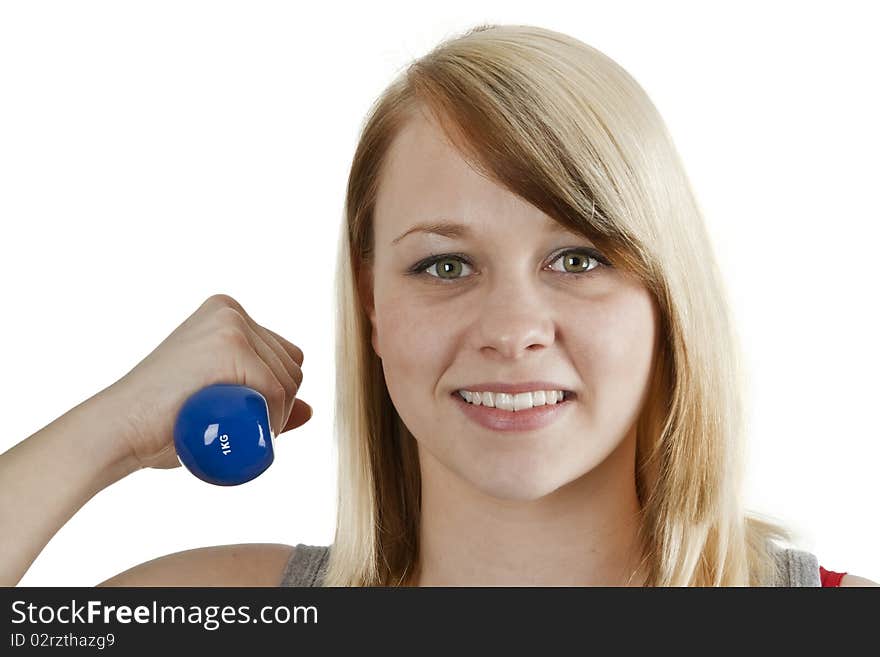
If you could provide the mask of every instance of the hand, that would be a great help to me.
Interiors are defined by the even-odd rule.
[[[302,378],[303,353],[298,347],[276,333],[256,323],[236,300],[227,295],[218,294],[210,297],[151,353],[127,374],[108,389],[128,427],[114,447],[127,457],[133,457],[140,467],[167,468],[179,467],[174,444],[173,429],[178,412],[188,397],[207,385],[222,383],[246,385],[260,392],[267,399],[271,428],[276,436],[303,424],[312,416],[311,406],[296,397]]]

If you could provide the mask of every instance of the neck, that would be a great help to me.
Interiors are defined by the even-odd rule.
[[[536,500],[514,501],[493,498],[449,470],[424,450],[420,450],[422,481],[422,502],[418,562],[409,579],[412,586],[640,586],[644,580],[638,532],[640,507],[636,491],[634,474],[635,434],[633,430],[604,461],[577,479]]]

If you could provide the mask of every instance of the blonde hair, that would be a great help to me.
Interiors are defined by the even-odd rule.
[[[769,539],[790,539],[788,529],[744,512],[741,500],[744,420],[740,349],[717,265],[698,205],[672,141],[656,108],[633,78],[609,57],[570,36],[534,26],[480,25],[444,42],[408,66],[375,101],[364,123],[350,171],[336,272],[337,400],[335,427],[338,455],[338,514],[324,586],[401,586],[413,573],[419,557],[420,473],[415,441],[396,411],[385,384],[381,362],[371,347],[371,323],[361,302],[361,273],[372,264],[373,213],[384,160],[394,137],[416,110],[427,109],[470,164],[567,227],[591,239],[615,267],[635,275],[653,295],[662,315],[650,392],[637,424],[636,486],[641,508],[640,538],[647,586],[771,585],[775,570]]]

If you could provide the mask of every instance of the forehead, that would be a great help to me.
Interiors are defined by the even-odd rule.
[[[418,224],[461,223],[472,227],[474,233],[491,226],[493,217],[504,216],[506,225],[520,229],[528,227],[555,231],[564,229],[536,208],[471,167],[461,154],[448,140],[442,129],[429,117],[420,112],[408,121],[398,133],[387,153],[377,195],[374,217],[374,229],[377,241],[387,244]]]

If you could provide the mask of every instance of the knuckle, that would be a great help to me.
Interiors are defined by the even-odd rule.
[[[226,305],[224,299],[228,295],[220,294],[212,294],[203,302],[202,307],[220,307]]]
[[[221,293],[210,295],[202,305],[214,309],[219,309],[224,307],[233,308],[237,310],[241,309],[240,305],[234,298],[227,294]]]
[[[246,326],[246,321],[239,311],[232,307],[228,306],[222,306],[216,310],[214,314],[219,322],[221,327],[225,328],[232,327],[242,332]]]

